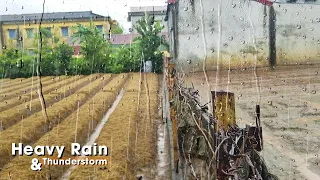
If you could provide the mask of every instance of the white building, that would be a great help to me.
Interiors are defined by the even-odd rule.
[[[167,8],[167,6],[146,6],[144,7],[132,7],[130,8],[130,12],[128,12],[128,22],[131,22],[132,24],[132,32],[130,33],[136,34],[137,32],[135,28],[134,27],[136,24],[138,20],[139,20],[146,15],[144,14],[146,13],[150,16],[154,16],[155,23],[156,21],[160,21],[163,26],[165,26],[165,27],[162,32],[165,33],[167,33],[168,32],[167,23],[165,20]]]

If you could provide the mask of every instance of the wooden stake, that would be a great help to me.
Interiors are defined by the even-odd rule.
[[[137,147],[138,133],[138,124],[136,121],[136,131],[135,144],[135,159],[136,157],[137,151]]]
[[[20,143],[22,143],[22,138],[23,134],[22,136],[23,126],[23,122],[24,118],[22,114],[21,128],[20,137]]]
[[[129,117],[128,132],[127,148],[127,157],[126,160],[127,158],[126,164],[125,175],[127,178],[127,172],[129,157],[129,145],[130,131],[130,124],[131,118]]]
[[[79,110],[80,102],[78,102],[78,106],[77,113],[76,122],[75,135],[75,142],[77,142],[77,134],[78,122],[79,114]]]
[[[110,167],[111,169],[112,161],[112,148],[113,140],[111,135],[111,140],[110,153]]]

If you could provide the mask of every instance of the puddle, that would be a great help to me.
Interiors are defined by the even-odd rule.
[[[114,102],[112,106],[107,112],[102,120],[97,126],[95,129],[95,130],[91,135],[89,139],[85,145],[86,146],[93,146],[94,143],[98,137],[106,122],[107,122],[111,115],[114,111],[122,98],[124,93],[124,90],[122,89]],[[76,166],[71,166],[62,177],[61,180],[65,180],[69,179],[70,173],[71,175],[72,170],[76,168]],[[83,157],[84,157],[84,155],[80,156]]]

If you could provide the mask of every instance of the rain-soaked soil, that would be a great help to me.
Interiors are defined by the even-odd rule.
[[[231,70],[228,77],[228,69],[219,73],[219,85],[216,85],[216,71],[207,72],[209,79],[211,90],[220,90],[234,92],[236,101],[236,117],[238,125],[242,127],[246,124],[255,124],[254,114],[259,95],[261,96],[260,104],[261,108],[261,119],[263,130],[264,149],[261,154],[263,156],[270,171],[276,175],[281,179],[309,179],[311,180],[320,179],[320,156],[319,158],[320,135],[320,65],[310,65],[298,66],[277,67],[276,71],[269,68],[261,68],[257,69],[257,76],[259,80],[258,87],[256,77],[251,69]],[[185,79],[190,88],[191,82],[195,88],[199,90],[202,104],[208,102],[207,94],[208,88],[203,71],[195,73],[188,73]]]

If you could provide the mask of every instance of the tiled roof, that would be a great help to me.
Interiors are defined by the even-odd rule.
[[[93,13],[91,12],[93,11],[80,11],[76,12],[64,12],[44,13],[43,16],[43,21],[65,20],[84,19],[88,19],[90,18],[95,19],[100,18],[98,19],[105,18],[110,18],[104,16]],[[0,21],[3,22],[7,22],[26,21],[40,21],[41,17],[42,17],[42,13],[35,13],[31,14],[25,14],[5,15],[0,15]]]
[[[168,0],[168,4],[172,4],[176,2],[176,0]]]
[[[256,1],[268,6],[272,6],[273,2],[270,0],[256,0]]]
[[[117,35],[112,35],[110,40],[111,44],[118,45],[126,44],[130,44],[130,43],[134,38],[138,36],[137,34],[115,34]]]

